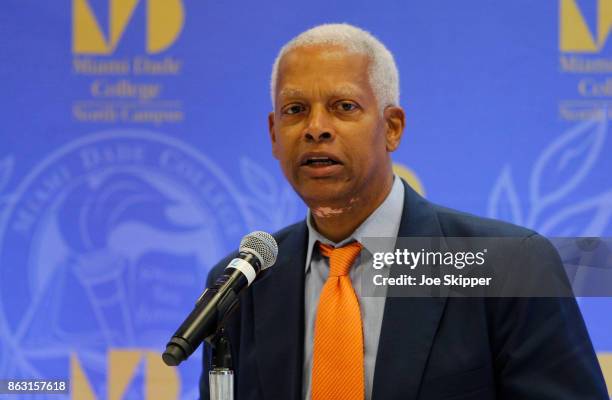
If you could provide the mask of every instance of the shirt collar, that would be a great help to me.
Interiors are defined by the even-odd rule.
[[[340,247],[352,241],[360,241],[363,245],[363,238],[396,238],[399,230],[400,221],[402,216],[404,201],[404,187],[400,178],[395,175],[391,191],[381,205],[348,237],[339,243],[335,243],[326,238],[317,231],[311,221],[312,216],[310,210],[308,210],[306,219],[308,230],[308,246],[306,256],[305,272],[309,272],[314,247],[317,241],[337,247]],[[365,248],[371,252],[374,250]]]

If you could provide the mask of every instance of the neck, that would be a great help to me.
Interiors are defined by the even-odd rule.
[[[341,206],[335,205],[321,205],[310,207],[314,225],[319,233],[336,244],[348,237],[382,204],[390,192],[393,184],[393,175],[390,175],[385,181],[380,190],[368,192],[360,197],[357,196],[344,200]]]

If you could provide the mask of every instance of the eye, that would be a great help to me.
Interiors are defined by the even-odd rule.
[[[350,113],[358,109],[359,107],[356,103],[349,101],[344,100],[346,101],[340,101],[334,104],[334,108],[339,111],[347,113]]]
[[[304,111],[305,107],[303,105],[299,104],[291,104],[284,107],[283,106],[282,112],[283,114],[292,115],[296,114],[300,112]]]

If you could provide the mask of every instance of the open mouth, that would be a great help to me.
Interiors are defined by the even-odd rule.
[[[337,165],[342,164],[338,158],[334,154],[327,152],[319,151],[313,152],[308,152],[303,154],[300,160],[300,166],[317,167],[325,167]]]
[[[333,165],[340,164],[339,162],[331,158],[327,157],[307,157],[302,163],[302,165],[315,167],[318,166],[328,166]]]

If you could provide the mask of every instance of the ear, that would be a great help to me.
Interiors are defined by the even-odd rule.
[[[273,156],[277,159],[279,159],[278,152],[278,144],[276,139],[276,135],[274,123],[274,111],[273,111],[269,113],[268,118],[268,123],[269,133],[271,141],[272,147],[272,152]]]
[[[405,126],[405,112],[400,106],[387,106],[382,114],[386,124],[386,148],[388,152],[393,152],[398,148],[402,137]]]

